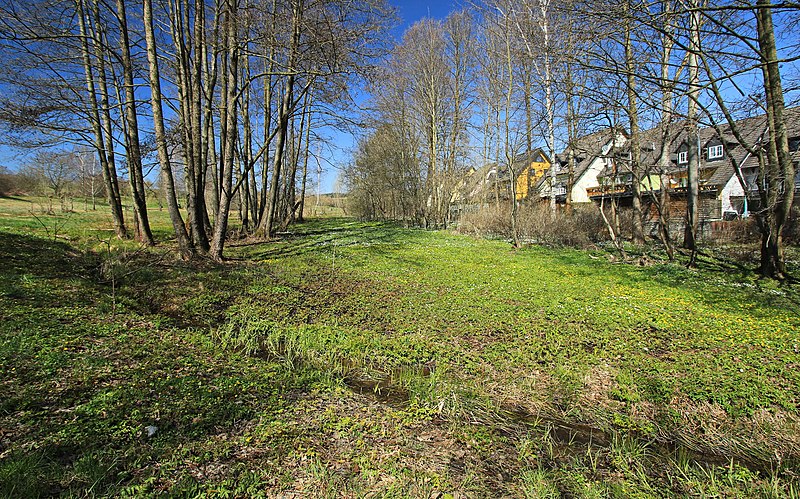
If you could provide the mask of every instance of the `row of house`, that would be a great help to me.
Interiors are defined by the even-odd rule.
[[[474,211],[482,205],[510,200],[510,182],[514,182],[517,203],[530,203],[549,200],[552,195],[560,205],[566,203],[569,188],[570,201],[575,204],[614,200],[623,206],[631,203],[633,192],[632,154],[628,133],[618,129],[605,129],[579,138],[552,160],[541,148],[515,158],[510,168],[491,164],[477,170],[471,170],[453,196],[453,212]],[[699,180],[701,220],[712,221],[747,216],[758,195],[758,158],[749,153],[739,142],[728,124],[719,127],[720,134],[714,127],[700,128],[698,141],[691,145],[684,124],[678,123],[666,129],[658,128],[641,133],[639,147],[639,188],[646,206],[665,187],[670,194],[670,211],[674,217],[682,217],[685,210],[687,187],[687,172],[690,148],[694,148],[700,158]],[[800,107],[785,109],[784,115],[789,138],[789,146],[795,169],[794,188],[800,191]],[[767,132],[766,115],[736,121],[736,127],[745,143],[756,144]],[[738,165],[743,178],[736,176],[733,162]],[[555,182],[551,184],[551,167],[555,174]],[[658,216],[651,207],[651,217]]]

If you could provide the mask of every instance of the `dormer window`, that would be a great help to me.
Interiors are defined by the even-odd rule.
[[[678,164],[684,164],[688,163],[688,151],[682,151],[678,152]]]
[[[724,150],[723,145],[719,144],[721,145],[716,145],[708,147],[708,160],[713,160],[722,158],[724,154]]]

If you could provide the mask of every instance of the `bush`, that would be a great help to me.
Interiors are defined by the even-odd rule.
[[[518,225],[521,238],[535,243],[563,247],[587,248],[608,240],[608,232],[598,208],[594,205],[581,205],[573,206],[572,211],[568,212],[564,207],[560,207],[554,218],[549,207],[541,204],[520,208]]]
[[[12,182],[11,175],[5,171],[0,166],[0,197],[5,197],[11,195],[11,190]]]
[[[786,244],[796,245],[800,245],[800,227],[797,225],[800,224],[800,205],[795,202],[790,212],[784,231],[784,240]]]
[[[746,244],[760,241],[760,234],[757,222],[754,216],[744,219],[725,221],[711,222],[710,241],[717,244]]]
[[[510,207],[506,205],[497,206],[493,204],[478,209],[477,211],[467,212],[463,213],[458,221],[457,228],[459,232],[484,236],[511,238],[511,230]]]
[[[539,203],[532,205],[524,205],[519,208],[517,226],[520,239],[525,242],[563,247],[587,248],[608,240],[608,232],[599,210],[593,205],[576,205],[570,214],[560,206],[554,219],[548,205]],[[465,213],[458,222],[459,232],[486,236],[512,238],[510,209],[508,205],[499,206],[491,205],[470,213]]]
[[[3,167],[0,167],[0,197],[6,197],[11,196],[37,194],[39,182],[30,175],[20,172],[13,172]]]

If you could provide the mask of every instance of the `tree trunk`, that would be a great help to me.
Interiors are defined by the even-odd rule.
[[[565,200],[565,209],[568,214],[572,214],[573,204],[572,194],[575,178],[576,156],[575,145],[578,139],[578,119],[575,107],[575,98],[574,85],[571,73],[568,69],[566,76],[566,82],[567,118],[568,149],[567,168],[568,166]],[[554,163],[557,158],[553,158]]]
[[[155,139],[161,170],[161,177],[165,196],[167,200],[168,210],[176,237],[180,254],[185,260],[193,257],[194,251],[181,215],[176,195],[169,153],[167,147],[162,105],[162,100],[156,43],[154,33],[152,15],[152,0],[143,0],[143,18],[149,66],[151,93]]]
[[[179,112],[183,144],[183,154],[185,165],[185,179],[187,191],[186,205],[189,230],[195,249],[204,253],[209,250],[205,196],[204,176],[201,172],[205,168],[201,163],[204,154],[201,150],[204,146],[197,106],[200,98],[197,80],[201,68],[194,68],[192,61],[197,60],[197,56],[192,57],[193,34],[196,38],[196,30],[201,28],[204,21],[195,11],[194,31],[190,25],[191,19],[189,12],[189,0],[179,0],[174,3],[171,23],[173,40],[175,47],[175,71],[179,102]],[[195,52],[203,48],[194,46]]]
[[[640,167],[640,132],[638,124],[638,112],[635,73],[635,65],[632,38],[632,16],[630,3],[626,3],[627,15],[625,33],[625,50],[627,93],[628,98],[627,107],[630,129],[630,163],[633,215],[632,233],[634,245],[644,245],[643,218],[642,209]]]
[[[699,71],[697,58],[700,47],[700,13],[694,9],[690,14],[691,20],[688,62],[689,70],[689,97],[687,115],[688,135],[687,133],[688,152],[687,183],[688,183],[686,224],[684,234],[684,248],[691,250],[689,266],[696,266],[697,238],[699,219],[699,167],[700,159],[698,124]],[[694,2],[690,2],[691,6],[696,6]]]
[[[547,142],[550,158],[555,158],[556,153],[555,148],[555,103],[553,77],[553,71],[551,57],[551,50],[549,18],[549,0],[540,0],[539,3],[541,14],[541,28],[543,37],[544,61],[544,70],[545,102],[547,117],[547,128],[548,138]],[[551,166],[550,171],[550,179],[551,185],[550,202],[551,218],[555,219],[557,206],[556,202],[555,189],[557,177],[555,168]]]
[[[305,140],[303,164],[303,169],[301,185],[300,198],[298,210],[298,222],[304,222],[304,212],[306,193],[308,167],[308,163],[310,152],[310,142],[311,120],[312,92],[309,90],[305,108],[308,115],[305,136],[306,134]],[[401,210],[401,214],[405,212],[405,210]]]
[[[221,167],[222,177],[220,195],[220,204],[216,213],[211,248],[209,253],[212,259],[219,261],[223,261],[223,250],[227,234],[230,206],[233,196],[232,187],[233,172],[235,165],[235,156],[237,125],[238,120],[237,113],[238,65],[237,30],[237,18],[238,4],[237,0],[226,0],[226,29],[225,44],[228,56],[227,69],[225,73],[224,90],[226,94],[226,121],[224,125],[226,129],[226,139],[222,148],[223,160]]]
[[[203,145],[206,174],[207,179],[209,170],[212,181],[211,191],[212,197],[210,201],[214,212],[219,205],[219,181],[217,173],[218,161],[216,143],[214,139],[214,95],[218,77],[216,48],[219,37],[219,11],[215,11],[213,40],[209,47],[205,29],[201,30],[202,39],[201,46],[195,49],[201,51],[201,77],[204,84],[202,103],[203,110],[202,119],[203,125],[200,140]],[[207,54],[211,47],[211,55]]]
[[[516,248],[520,247],[520,241],[518,225],[518,209],[516,197],[516,181],[513,163],[514,154],[512,149],[511,136],[511,122],[514,88],[514,72],[512,50],[510,34],[507,34],[505,39],[506,45],[505,61],[507,65],[506,69],[508,78],[506,92],[504,119],[504,127],[505,139],[504,141],[505,159],[510,181],[510,187],[511,229],[513,246]],[[551,196],[554,200],[553,190],[551,185]],[[499,175],[499,164],[498,166],[498,177]]]
[[[260,222],[258,231],[265,237],[270,238],[274,231],[280,183],[279,182],[290,116],[292,112],[294,103],[293,93],[296,75],[295,68],[301,33],[301,22],[303,13],[301,0],[292,0],[292,26],[293,34],[290,47],[288,66],[289,72],[286,81],[283,98],[279,112],[278,129],[276,135],[276,148],[274,153],[273,168],[268,205]]]
[[[109,155],[104,143],[105,139],[100,114],[100,109],[96,92],[94,73],[88,41],[89,37],[86,26],[86,12],[84,0],[77,0],[80,34],[82,39],[81,48],[87,90],[90,106],[89,115],[94,137],[94,144],[100,161],[107,199],[111,210],[116,236],[121,239],[126,238],[127,235],[119,192],[115,165]],[[107,100],[103,104],[104,109],[108,109]]]
[[[763,75],[766,97],[769,138],[766,152],[768,168],[767,204],[764,216],[766,228],[762,233],[761,265],[760,271],[763,275],[778,279],[788,278],[784,255],[782,233],[793,203],[795,173],[788,145],[788,136],[783,116],[784,100],[777,49],[775,40],[771,9],[769,0],[758,0],[756,13],[758,40],[762,62],[761,66]]]
[[[665,27],[666,33],[662,38],[661,70],[659,86],[662,93],[661,100],[661,143],[659,167],[660,183],[659,195],[656,201],[659,217],[659,236],[670,261],[674,261],[674,248],[670,232],[670,199],[669,170],[671,166],[670,155],[670,128],[673,112],[673,86],[670,77],[670,60],[673,46],[672,35],[672,13],[671,0],[662,0],[662,11],[670,24]]]
[[[271,142],[273,138],[272,129],[273,76],[275,65],[275,60],[276,44],[271,40],[267,40],[264,47],[265,73],[263,84],[263,106],[264,120],[263,124],[262,165],[262,170],[260,182],[260,193],[257,211],[257,216],[254,220],[259,226],[267,208],[268,181],[270,149]],[[272,0],[271,9],[272,16],[270,26],[270,33],[275,33],[276,29],[276,12],[277,0]]]
[[[123,75],[124,93],[125,97],[124,101],[126,126],[126,150],[128,166],[131,177],[131,182],[134,204],[140,232],[139,237],[141,242],[147,245],[155,244],[150,225],[147,211],[146,194],[143,175],[135,92],[127,18],[124,0],[116,0],[117,14],[120,26],[120,45]]]

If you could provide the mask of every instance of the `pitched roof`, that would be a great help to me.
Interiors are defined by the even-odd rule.
[[[617,128],[606,128],[576,139],[572,144],[567,146],[563,152],[556,157],[562,164],[567,162],[569,158],[570,149],[575,156],[576,162],[574,172],[573,172],[575,179],[579,179],[591,164],[597,156],[602,155],[604,146],[614,139],[615,135],[622,131]]]
[[[716,138],[720,138],[727,149],[726,158],[718,164],[705,162],[706,169],[716,165],[718,167],[706,183],[710,185],[722,187],[732,178],[735,172],[728,155],[742,168],[758,167],[757,157],[753,157],[747,150],[736,138],[729,124],[725,123],[719,127],[721,135],[717,135],[715,127],[708,127],[701,129],[701,147],[705,147]],[[768,129],[766,114],[753,117],[737,120],[735,124],[744,142],[751,146],[757,145]],[[784,109],[784,121],[790,138],[800,135],[800,107],[793,107]],[[791,155],[796,159],[797,153]]]
[[[560,153],[556,155],[557,162],[564,165],[568,162],[571,149],[575,157],[576,162],[573,173],[575,181],[579,180],[595,159],[604,154],[603,148],[619,134],[627,135],[623,130],[617,127],[605,128],[584,136],[578,138],[570,144]],[[545,175],[537,181],[536,188],[540,189],[545,182],[549,179],[549,168]],[[566,170],[564,167],[558,168],[555,162],[551,168],[556,167],[556,171],[557,175],[566,175]]]
[[[483,190],[494,186],[495,179],[500,182],[508,182],[510,177],[508,168],[503,164],[491,162],[469,173],[463,180],[463,195],[466,197],[472,197],[479,194]],[[512,159],[512,167],[516,179],[532,162],[542,160],[550,164],[549,156],[540,148],[538,148],[518,155]]]
[[[746,167],[757,166],[757,158],[750,157],[746,148],[740,144],[728,123],[718,124],[720,135],[712,125],[698,129],[700,149],[704,149],[719,139],[725,146],[725,157],[718,161],[701,160],[700,170],[713,170],[705,185],[723,187],[734,174],[734,168],[730,160],[731,156],[738,165]],[[682,120],[669,125],[666,130],[661,126],[642,132],[640,139],[641,149],[640,164],[659,172],[658,166],[661,162],[661,143],[665,140],[669,141],[670,171],[677,171],[683,168],[673,159],[673,155],[687,140],[686,120]],[[766,115],[737,120],[735,124],[743,141],[750,145],[756,145],[767,129]],[[784,117],[789,137],[800,136],[800,107],[784,109]],[[611,174],[606,169],[600,176]]]

